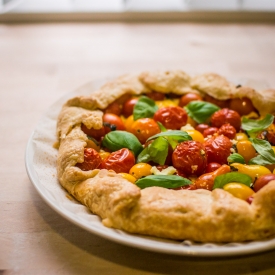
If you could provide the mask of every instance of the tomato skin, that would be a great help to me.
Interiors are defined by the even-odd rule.
[[[240,130],[241,122],[241,118],[239,114],[236,111],[228,109],[229,108],[223,108],[214,113],[211,117],[211,125],[214,127],[220,127],[224,124],[228,123],[230,124],[238,131]]]
[[[178,144],[172,155],[172,161],[173,165],[177,170],[181,171],[184,175],[188,176],[193,175],[201,175],[205,170],[207,163],[207,154],[204,146],[202,143],[195,141],[186,141],[179,144]]]
[[[208,129],[210,126],[207,124],[198,124],[195,128],[195,129],[203,134],[204,130]]]
[[[215,98],[210,96],[211,95],[206,94],[204,97],[204,100],[218,106],[218,107],[223,108],[227,108],[229,104],[229,100],[219,100]]]
[[[154,120],[150,118],[142,118],[137,120],[132,124],[131,131],[139,140],[142,144],[144,144],[148,138],[156,134],[160,133],[160,130],[158,125],[155,120]]]
[[[189,184],[191,185],[180,186],[182,187],[173,188],[173,190],[196,190],[197,188],[195,184]]]
[[[103,127],[99,129],[92,129],[94,128],[89,129],[83,124],[81,124],[81,130],[87,135],[97,140],[98,141],[100,141],[102,136],[103,137],[106,134],[105,129],[105,127]]]
[[[266,136],[267,140],[272,144],[270,145],[275,145],[275,125],[273,124],[268,127]]]
[[[252,143],[248,140],[244,140],[237,142],[236,146],[237,150],[237,151],[244,159],[246,163],[248,163],[250,159],[255,158],[257,153]]]
[[[152,92],[145,95],[155,101],[160,101],[165,99],[165,94],[155,91],[152,91]]]
[[[125,130],[125,127],[123,122],[121,118],[115,114],[107,113],[103,115],[103,121],[104,123],[108,123],[116,126],[116,130]],[[111,128],[107,126],[105,126],[105,132],[106,134],[110,132],[111,130]]]
[[[228,183],[225,185],[224,185],[223,189],[228,192],[232,194],[233,196],[246,201],[248,200],[249,202],[249,198],[255,193],[251,188],[244,184],[236,182],[231,182],[233,183]]]
[[[210,173],[215,171],[222,166],[221,165],[221,164],[215,162],[211,162],[207,164],[206,171],[204,172],[209,173]]]
[[[224,124],[219,128],[217,133],[220,135],[222,135],[226,136],[230,139],[234,139],[234,138],[236,134],[236,130],[233,126],[228,123]]]
[[[253,185],[253,189],[255,192],[259,192],[258,191],[272,180],[275,180],[275,174],[271,174],[273,173],[269,174],[266,174],[261,176],[257,179]]]
[[[252,112],[256,110],[255,109],[252,102],[249,98],[245,97],[241,98],[237,98],[231,99],[229,104],[229,108],[239,113],[241,116],[246,115],[247,115]]]
[[[101,164],[102,164],[102,160],[99,154],[95,149],[91,148],[84,148],[84,162],[80,163],[76,163],[78,164],[74,165],[84,171],[94,170],[95,169],[100,168]]]
[[[188,93],[184,95],[180,98],[179,102],[179,106],[182,107],[186,106],[187,105],[192,101],[202,101],[202,97],[200,95],[193,93]]]
[[[218,128],[216,127],[210,127],[206,129],[203,131],[203,136],[206,137],[211,136],[218,132]]]
[[[227,164],[227,159],[231,152],[232,143],[231,142],[229,138],[223,135],[219,135],[217,136],[213,136],[206,140],[204,145],[208,156],[208,162],[216,162],[222,164]]]
[[[138,101],[138,98],[132,98],[128,100],[123,104],[122,111],[122,113],[126,118],[133,114],[134,107]]]
[[[137,179],[139,179],[141,178],[152,174],[151,170],[152,168],[152,166],[147,163],[137,163],[130,169],[129,174],[133,176]]]
[[[175,130],[179,129],[183,126],[186,125],[188,116],[186,111],[180,107],[176,106],[171,106],[169,107],[165,107],[161,108],[156,112],[154,116],[154,120],[162,123],[164,127],[168,129]]]
[[[112,170],[116,172],[117,173],[129,173],[130,168],[135,165],[135,159],[134,155],[130,150],[126,148],[123,148],[119,150],[114,152],[113,152],[108,156],[104,160],[101,165],[102,170],[103,169]]]
[[[121,105],[117,102],[116,101],[107,106],[106,110],[105,108],[105,113],[109,113],[114,114],[118,116],[122,115],[121,114]]]

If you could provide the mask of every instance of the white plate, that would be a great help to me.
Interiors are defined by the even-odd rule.
[[[111,229],[103,226],[99,218],[88,211],[86,207],[73,200],[68,198],[68,194],[59,184],[57,180],[55,161],[56,163],[57,150],[52,147],[55,140],[55,129],[57,116],[66,100],[76,95],[84,94],[88,94],[100,87],[106,80],[89,83],[76,91],[66,95],[56,102],[42,117],[33,133],[29,139],[26,150],[25,161],[28,174],[31,181],[38,192],[47,203],[58,213],[68,220],[92,233],[116,242],[134,247],[152,251],[180,255],[203,256],[226,256],[250,254],[275,249],[275,239],[261,241],[241,243],[215,244],[205,244],[195,243],[188,241],[181,242],[138,235],[129,234],[120,230]]]

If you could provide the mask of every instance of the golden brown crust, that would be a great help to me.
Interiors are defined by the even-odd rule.
[[[105,85],[90,96],[73,98],[64,105],[57,122],[57,131],[60,144],[57,162],[58,178],[62,186],[79,201],[86,206],[94,213],[101,217],[104,225],[130,232],[180,240],[187,239],[203,242],[231,242],[261,239],[275,234],[275,181],[271,182],[257,193],[251,205],[235,197],[221,189],[217,189],[212,192],[204,190],[191,191],[187,190],[176,191],[157,187],[152,187],[141,190],[136,186],[115,173],[105,170],[82,171],[74,165],[84,160],[84,148],[87,143],[87,137],[82,131],[80,126],[83,122],[87,127],[97,129],[102,126],[102,109],[125,93],[138,94],[150,92],[150,89],[166,93],[170,92],[184,94],[188,89],[192,90],[189,76],[182,72],[177,71],[168,73],[143,73],[138,76],[125,76]],[[218,99],[227,99],[233,96],[242,97],[245,93],[245,88],[237,89],[223,78],[212,74],[192,78],[192,87],[203,93],[208,93]],[[263,98],[257,100],[257,106],[266,106]],[[274,90],[268,94],[274,97]]]

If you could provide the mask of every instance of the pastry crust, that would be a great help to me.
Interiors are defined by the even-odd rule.
[[[216,189],[212,192],[205,190],[182,190],[178,191],[157,187],[151,187],[141,190],[118,174],[105,170],[83,171],[74,165],[84,161],[84,149],[88,140],[87,135],[82,132],[80,125],[84,124],[89,128],[98,129],[102,127],[102,110],[115,100],[127,93],[140,95],[154,90],[166,93],[171,92],[181,94],[197,89],[197,93],[206,93],[218,99],[225,99],[236,97],[250,96],[245,89],[250,89],[252,102],[262,113],[269,112],[274,113],[275,98],[273,90],[267,92],[270,96],[271,102],[267,103],[263,96],[250,88],[237,88],[225,79],[215,74],[208,74],[192,78],[182,71],[170,71],[172,72],[144,73],[134,76],[123,76],[105,85],[100,89],[89,96],[82,96],[71,99],[63,106],[57,122],[57,134],[60,144],[57,162],[58,179],[61,185],[80,202],[85,205],[95,214],[100,216],[104,225],[110,227],[124,230],[128,232],[148,235],[179,240],[187,239],[202,242],[236,242],[261,239],[275,235],[275,181],[271,182],[255,194],[255,198],[251,204],[234,197],[229,193],[221,189]]]

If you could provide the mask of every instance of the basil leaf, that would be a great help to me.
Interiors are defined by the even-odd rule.
[[[136,181],[136,183],[135,184],[142,189],[146,188],[147,187],[157,186],[165,188],[176,188],[178,187],[192,184],[193,183],[189,180],[180,176],[172,175],[150,175]]]
[[[241,128],[249,133],[253,133],[258,132],[267,128],[273,123],[274,117],[273,115],[269,114],[268,114],[261,120],[249,119],[245,117],[242,118],[242,121]]]
[[[166,132],[167,130],[163,125],[162,123],[157,121],[157,123],[161,131],[162,132]]]
[[[145,96],[141,96],[137,102],[134,107],[133,114],[134,120],[136,120],[142,118],[149,118],[153,117],[155,113],[158,109],[158,107],[155,103],[155,101]]]
[[[244,160],[243,156],[237,153],[234,153],[230,155],[229,156],[227,159],[228,163],[240,163],[245,164],[245,160]]]
[[[269,142],[268,141],[255,138],[254,139],[250,139],[254,148],[260,154],[249,161],[249,164],[255,164],[262,165],[275,164],[275,154]]]
[[[214,183],[213,189],[220,188],[224,188],[222,187],[228,183],[235,182],[236,182],[244,184],[250,187],[252,181],[251,177],[245,174],[237,172],[231,172],[221,175],[220,175],[215,178]]]
[[[162,165],[165,163],[168,153],[168,148],[169,144],[167,140],[165,138],[161,137],[155,139],[148,147],[144,148],[142,152],[138,155],[137,162],[138,163],[143,162],[147,162],[152,161],[161,165]]]
[[[102,142],[102,145],[107,148],[113,152],[119,150],[123,148],[127,148],[132,151],[134,152],[135,156],[139,154],[143,149],[143,147],[135,135],[125,131],[120,131],[116,130],[118,131],[113,131],[106,134]]]
[[[196,121],[198,123],[204,123],[207,119],[211,117],[211,115],[220,109],[219,107],[211,103],[202,101],[191,101],[185,108],[185,109],[190,117]]]
[[[161,137],[170,138],[176,141],[180,142],[190,140],[192,140],[192,137],[186,132],[179,130],[170,130],[168,131],[159,133],[147,139],[147,141],[149,141],[156,138]]]

